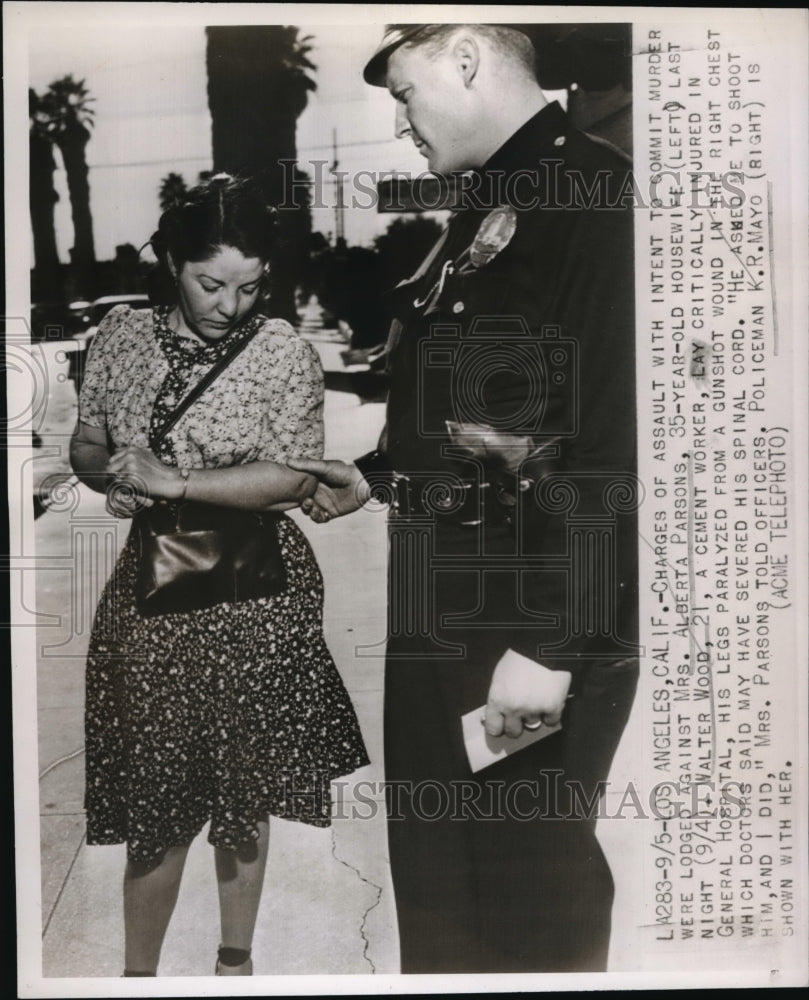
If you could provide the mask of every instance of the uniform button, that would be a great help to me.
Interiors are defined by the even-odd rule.
[[[452,307],[453,313],[458,314],[464,310],[464,303],[461,301],[456,301]]]
[[[554,140],[554,144],[557,148],[565,145],[566,140],[565,136],[559,136]]]

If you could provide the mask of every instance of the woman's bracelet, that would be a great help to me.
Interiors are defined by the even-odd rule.
[[[178,470],[183,480],[183,487],[181,495],[178,499],[181,501],[185,499],[191,470],[181,466]]]

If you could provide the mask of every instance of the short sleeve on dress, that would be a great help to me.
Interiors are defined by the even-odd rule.
[[[89,348],[79,399],[79,422],[103,429],[107,428],[107,418],[109,401],[107,397],[112,373],[117,365],[121,363],[121,341],[117,334],[127,323],[133,311],[131,307],[126,305],[120,305],[113,308],[102,320]]]
[[[322,458],[324,442],[323,417],[324,382],[322,368],[317,350],[310,343],[304,340],[290,327],[284,324],[285,329],[278,339],[278,351],[274,358],[276,381],[272,410],[264,424],[258,460],[281,461],[290,456]]]

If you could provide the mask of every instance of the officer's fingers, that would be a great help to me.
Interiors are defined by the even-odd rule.
[[[323,512],[333,517],[340,517],[340,511],[335,499],[334,495],[329,487],[321,485],[320,484],[312,498],[315,505]]]
[[[331,518],[329,512],[325,510],[317,504],[314,504],[309,515],[310,519],[316,523],[327,523]]]
[[[542,716],[538,714],[527,714],[522,717],[524,728],[534,731],[540,729],[544,721]]]
[[[301,511],[311,519],[314,519],[314,515],[317,513],[322,513],[322,509],[312,497],[307,497],[301,503]]]
[[[343,462],[339,460],[317,460],[294,457],[287,460],[287,465],[295,470],[308,473],[316,477],[321,483],[331,487],[341,488],[350,484],[355,473],[359,477],[359,473],[355,466]]]
[[[320,478],[326,473],[326,462],[322,460],[305,458],[303,457],[293,456],[287,458],[286,463],[289,467],[298,471],[305,472]]]
[[[561,721],[562,709],[560,709],[543,713],[542,720],[545,725],[550,726],[556,726]]]
[[[491,736],[502,736],[504,729],[505,717],[503,713],[488,703],[485,710],[484,725],[487,734]]]
[[[504,718],[504,732],[508,737],[515,738],[521,735],[523,731],[523,721],[521,715],[509,711]]]

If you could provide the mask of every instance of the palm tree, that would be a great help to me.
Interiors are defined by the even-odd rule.
[[[61,153],[66,173],[71,205],[74,233],[73,259],[78,286],[86,295],[90,290],[94,280],[95,255],[88,174],[85,149],[91,135],[94,113],[90,105],[94,98],[90,97],[83,80],[77,81],[69,74],[50,84],[42,103],[49,120],[47,127],[49,136]]]
[[[54,208],[59,197],[54,187],[54,174],[56,166],[47,127],[49,119],[47,113],[42,107],[42,100],[33,89],[29,89],[29,205],[33,237],[35,290],[32,290],[32,299],[50,300],[60,298],[60,267],[55,234]]]
[[[179,174],[174,172],[170,172],[162,179],[159,190],[159,201],[161,213],[165,211],[176,204],[181,203],[186,197],[188,189],[184,178]]]
[[[213,159],[214,171],[255,177],[270,202],[279,207],[279,236],[283,250],[275,264],[273,279],[273,304],[279,315],[296,322],[294,290],[306,267],[310,229],[308,191],[297,172],[296,123],[316,85],[307,73],[316,69],[310,58],[312,36],[300,36],[298,27],[275,25],[241,27],[221,26],[207,28],[208,101],[212,119]]]

